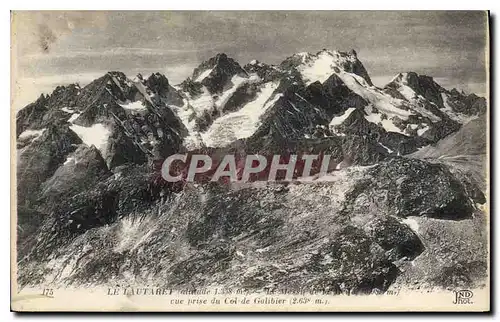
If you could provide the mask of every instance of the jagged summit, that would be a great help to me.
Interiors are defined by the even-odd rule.
[[[367,72],[362,63],[358,59],[356,51],[345,52],[323,49],[314,54],[303,52],[292,55],[283,61],[279,66],[287,71],[293,68],[298,70],[304,75],[304,80],[308,83],[312,83],[316,81],[324,82],[332,73],[339,73],[343,72],[352,73],[362,77],[370,87],[373,85],[371,80]]]
[[[195,82],[199,82],[208,88],[211,93],[220,92],[222,88],[233,76],[237,75],[241,77],[246,77],[248,76],[245,70],[233,59],[229,57],[224,53],[220,53],[215,56],[205,61],[196,68],[194,70],[191,79]]]
[[[339,52],[324,49],[316,53],[297,53],[276,66],[255,60],[242,67],[233,59],[221,53],[201,64],[177,89],[171,86],[166,75],[158,73],[130,78],[120,71],[110,71],[84,87],[72,85],[58,87],[49,95],[43,95],[16,114],[19,285],[100,285],[108,283],[161,285],[174,288],[221,286],[263,289],[277,285],[291,290],[297,285],[349,294],[383,292],[400,279],[430,285],[441,276],[459,281],[457,288],[468,288],[469,272],[487,270],[487,259],[472,244],[452,246],[465,235],[482,242],[479,226],[471,225],[471,220],[483,220],[477,205],[486,202],[481,189],[463,168],[479,163],[457,162],[459,172],[448,167],[441,158],[428,162],[407,157],[418,149],[428,157],[452,154],[448,160],[461,161],[464,153],[483,153],[485,99],[453,90],[447,91],[430,77],[410,72],[398,74],[385,88],[374,87],[356,52]],[[300,184],[233,185],[174,183],[163,181],[160,171],[163,160],[172,155],[189,153],[218,155],[325,154],[332,156],[328,175]],[[445,226],[448,219],[459,233],[450,235]],[[449,263],[458,263],[456,276],[450,277]],[[442,260],[436,266],[429,254]]]
[[[432,90],[436,92],[441,92],[446,90],[434,81],[433,77],[425,75],[420,75],[415,72],[408,72],[400,73],[394,77],[392,81],[387,84],[386,87],[395,87],[403,85],[409,86],[412,89],[418,93],[423,93],[429,90]]]
[[[422,105],[431,104],[428,109],[436,111],[436,108],[448,115],[452,119],[460,123],[466,123],[478,115],[485,113],[486,109],[486,100],[474,94],[467,95],[464,91],[459,91],[455,89],[447,90],[436,82],[433,77],[425,75],[420,75],[415,72],[407,72],[396,75],[384,88],[385,91],[394,95],[400,95],[405,99],[412,102],[416,102]]]
[[[384,146],[395,153],[408,153],[424,145],[435,142],[458,129],[464,123],[485,111],[485,100],[475,96],[444,89],[431,77],[413,72],[400,73],[382,89],[375,87],[354,49],[347,52],[323,49],[315,53],[300,52],[288,57],[278,65],[271,65],[254,59],[242,67],[237,61],[223,53],[219,53],[200,64],[193,72],[192,77],[187,79],[177,88],[171,86],[167,77],[159,72],[144,76],[140,74],[131,80],[121,71],[111,71],[82,88],[77,84],[57,87],[51,95],[43,96],[18,114],[18,135],[27,130],[39,131],[51,122],[67,122],[85,127],[116,122],[121,126],[125,119],[138,114],[144,117],[151,113],[169,118],[168,124],[174,124],[174,131],[179,133],[184,145],[189,149],[201,146],[225,146],[237,141],[273,136],[272,140],[285,141],[291,138],[308,138],[320,136],[373,135],[383,141]],[[142,137],[139,123],[134,130],[127,128],[128,137]],[[150,140],[143,137],[144,142],[135,144],[151,151]]]

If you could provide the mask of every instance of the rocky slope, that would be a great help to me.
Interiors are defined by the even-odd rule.
[[[20,285],[114,284],[119,283],[190,287],[223,285],[258,289],[279,287],[327,289],[336,293],[378,293],[397,286],[425,287],[480,286],[487,267],[487,234],[485,205],[486,176],[479,163],[458,162],[464,155],[484,158],[486,138],[481,124],[486,112],[486,99],[442,88],[430,77],[411,72],[401,73],[383,88],[375,87],[354,50],[348,53],[324,50],[315,54],[297,53],[276,66],[254,61],[243,66],[221,53],[197,66],[191,77],[175,87],[160,73],[130,79],[121,72],[110,72],[84,87],[73,85],[56,88],[52,94],[43,96],[17,113],[18,255]],[[310,182],[172,185],[161,178],[158,167],[167,156],[188,151],[210,153],[270,154],[283,153],[331,154],[334,167],[329,175]],[[484,149],[470,151],[478,141]]]

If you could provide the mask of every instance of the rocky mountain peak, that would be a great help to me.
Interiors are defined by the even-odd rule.
[[[412,72],[399,74],[383,90],[373,85],[355,50],[341,52],[324,49],[316,53],[297,53],[276,66],[254,60],[242,67],[222,52],[202,63],[178,89],[171,86],[166,76],[160,73],[129,79],[123,72],[111,71],[82,88],[77,85],[61,86],[21,110],[17,116],[17,147],[19,280],[20,285],[29,285],[37,275],[36,284],[130,283],[130,274],[141,270],[147,261],[151,282],[171,287],[204,287],[215,284],[260,289],[272,284],[288,288],[297,285],[318,289],[331,288],[349,294],[382,292],[401,278],[433,279],[439,271],[421,276],[397,267],[421,269],[422,261],[409,262],[425,252],[447,258],[462,235],[447,235],[446,244],[431,236],[447,234],[446,222],[452,220],[453,230],[465,229],[472,237],[483,231],[470,224],[472,220],[482,220],[477,203],[484,204],[485,198],[480,187],[463,168],[480,163],[462,161],[464,154],[484,155],[485,133],[473,134],[485,129],[484,122],[466,123],[486,108],[484,98],[440,87],[432,78]],[[161,163],[170,155],[189,153],[219,155],[235,154],[330,154],[331,160],[328,175],[306,183],[288,182],[234,188],[220,184],[174,185],[161,179]],[[440,156],[430,162],[409,158],[408,154],[432,145],[439,150],[425,153]],[[471,256],[487,268],[486,258],[471,248],[460,252],[467,261]],[[443,155],[459,162],[455,170]],[[167,257],[160,261],[150,261],[159,254]],[[429,222],[426,217],[440,219]]]
[[[267,64],[256,60],[252,60],[242,68],[249,74],[256,74],[265,81],[270,81],[285,76],[282,70],[276,66]]]
[[[79,93],[76,105],[77,109],[83,109],[86,107],[98,106],[100,107],[111,104],[116,104],[116,101],[123,102],[138,100],[138,90],[134,84],[123,72],[115,71],[111,71],[85,86]]]
[[[400,73],[394,77],[392,81],[384,87],[389,91],[395,90],[400,93],[392,92],[392,94],[402,94],[404,98],[414,100],[414,99],[419,100],[423,99],[437,107],[442,108],[444,107],[443,96],[440,94],[447,91],[436,83],[432,77],[424,75],[420,75],[415,72],[411,72]]]
[[[218,64],[222,62],[223,63],[227,62],[230,58],[224,53],[218,53],[214,58],[216,62],[216,64]]]
[[[331,74],[345,72],[355,74],[362,77],[369,86],[373,85],[371,80],[366,70],[361,62],[357,57],[356,51],[345,52],[327,49],[323,49],[314,54],[306,52],[301,52],[293,55],[284,60],[280,65],[281,68],[287,71],[294,69],[298,70],[302,75],[307,84],[317,81],[324,82]]]
[[[436,91],[441,91],[442,87],[434,81],[433,77],[425,75],[420,75],[415,72],[411,71],[409,72],[400,73],[393,78],[393,80],[387,86],[391,86],[392,82],[395,85],[406,85],[418,93],[425,92],[428,88]]]
[[[233,59],[229,57],[224,53],[218,53],[217,55],[205,61],[193,70],[192,79],[195,82],[199,82],[206,86],[212,94],[213,93],[220,92],[227,81],[231,79],[233,76],[238,75],[242,77],[246,77],[248,76],[245,70]]]
[[[170,85],[168,80],[166,76],[160,73],[157,72],[152,74],[145,80],[142,82],[152,91],[160,95],[166,95],[169,90]]]

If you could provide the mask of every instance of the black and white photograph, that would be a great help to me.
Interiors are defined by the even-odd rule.
[[[15,311],[209,311],[213,312],[258,311],[443,311],[484,312],[490,310],[489,27],[489,11],[298,11],[11,11],[11,97],[12,187],[11,236],[13,240],[11,308]]]

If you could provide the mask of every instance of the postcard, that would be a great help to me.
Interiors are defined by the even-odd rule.
[[[308,311],[312,312],[397,311],[461,311],[484,312],[490,310],[489,111],[489,12],[483,11],[12,11],[11,16],[12,213],[11,308],[14,312],[47,311],[173,312],[178,311],[244,312]]]

